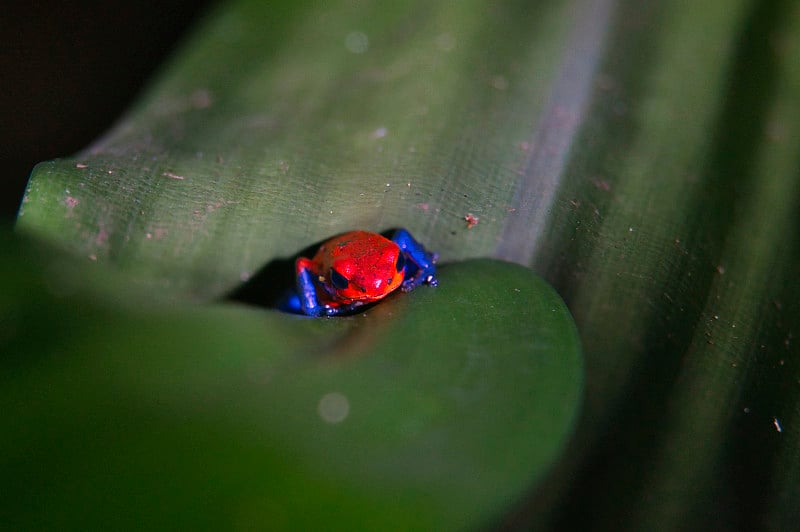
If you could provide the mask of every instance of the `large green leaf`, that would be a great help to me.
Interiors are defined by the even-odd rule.
[[[496,261],[473,261],[442,268],[439,287],[393,298],[363,314],[341,319],[314,319],[228,306],[202,307],[145,303],[127,290],[99,289],[93,298],[78,289],[91,271],[59,256],[43,258],[41,250],[28,250],[23,261],[3,256],[2,279],[17,277],[13,285],[5,282],[0,305],[9,334],[2,337],[5,358],[0,396],[0,470],[4,478],[17,480],[0,505],[5,525],[69,528],[147,525],[175,527],[286,526],[301,528],[452,529],[492,521],[551,466],[573,425],[582,382],[578,340],[570,315],[556,293],[526,268]],[[99,285],[126,282],[101,271],[94,280]],[[16,270],[25,263],[29,269],[21,276]]]
[[[509,522],[585,528],[789,528],[796,522],[800,464],[800,396],[795,327],[800,321],[800,200],[800,7],[787,0],[714,0],[691,6],[677,1],[594,0],[491,3],[476,1],[456,3],[293,4],[278,8],[245,2],[222,5],[198,30],[119,125],[82,154],[35,168],[17,227],[89,260],[114,266],[137,290],[164,292],[177,299],[217,300],[269,263],[345,229],[405,226],[449,263],[486,255],[532,266],[558,289],[575,316],[586,356],[586,402],[579,430],[558,468]],[[467,230],[464,215],[477,215],[479,224]]]
[[[414,2],[390,9],[385,5],[359,6],[342,3],[312,10],[296,5],[282,13],[256,2],[225,5],[193,39],[159,80],[113,131],[76,157],[42,164],[34,172],[19,219],[19,229],[38,233],[100,262],[113,262],[144,284],[183,292],[202,299],[219,296],[272,258],[291,255],[309,244],[353,228],[383,229],[404,225],[449,261],[493,254],[508,211],[514,208],[518,174],[529,156],[524,148],[533,121],[542,109],[548,85],[556,65],[551,59],[564,45],[567,7],[552,3],[535,10],[500,8],[482,3],[433,7]],[[480,226],[465,232],[467,212],[478,216]],[[537,34],[520,49],[520,36]]]

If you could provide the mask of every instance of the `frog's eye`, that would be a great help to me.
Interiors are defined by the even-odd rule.
[[[398,256],[396,263],[396,270],[398,273],[402,271],[403,271],[405,264],[405,257],[403,252],[400,252]]]
[[[348,288],[349,283],[347,278],[346,278],[335,269],[331,267],[330,274],[330,280],[334,287],[339,290],[343,290]]]

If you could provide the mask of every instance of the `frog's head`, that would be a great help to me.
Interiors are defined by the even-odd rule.
[[[367,302],[379,300],[398,288],[404,280],[405,266],[405,255],[395,243],[387,239],[383,239],[382,245],[373,245],[367,253],[342,254],[333,260],[330,268],[327,273],[326,286],[331,295],[340,300],[360,301]]]

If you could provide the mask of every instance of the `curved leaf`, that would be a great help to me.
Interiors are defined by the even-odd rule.
[[[127,290],[106,289],[100,300],[63,288],[82,285],[88,271],[56,257],[32,259],[30,251],[23,259],[30,271],[20,277],[13,260],[4,260],[2,309],[15,328],[11,337],[3,336],[3,351],[15,356],[2,367],[0,405],[16,415],[0,417],[0,471],[17,482],[0,504],[6,525],[67,528],[88,526],[275,527],[406,529],[410,527],[450,529],[491,522],[552,465],[571,429],[580,402],[582,377],[578,338],[567,309],[549,286],[524,267],[493,261],[474,261],[442,268],[440,287],[399,295],[359,316],[334,319],[313,319],[231,306],[162,308],[112,300],[111,294],[127,298]],[[36,316],[41,308],[48,309],[47,335]]]
[[[520,4],[502,8],[483,2],[461,5],[408,4],[388,10],[383,4],[363,7],[345,3],[303,11],[300,5],[284,13],[243,1],[228,5],[199,31],[170,68],[113,131],[76,157],[42,164],[35,169],[17,225],[95,260],[117,264],[146,285],[179,291],[203,299],[220,296],[272,258],[289,256],[305,245],[348,230],[405,227],[448,261],[493,254],[508,212],[515,209],[516,177],[529,158],[528,143],[532,121],[546,102],[535,94],[548,94],[553,61],[565,39],[569,6],[549,2],[532,13]],[[467,232],[464,217],[471,212],[480,224]],[[353,49],[352,39],[362,39],[365,50]],[[511,246],[530,230],[516,230]],[[420,24],[419,10],[428,14]]]

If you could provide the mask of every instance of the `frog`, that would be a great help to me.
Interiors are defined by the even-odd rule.
[[[436,267],[439,255],[429,251],[405,229],[399,228],[388,238],[380,234],[362,230],[349,231],[333,237],[323,243],[312,258],[298,257],[295,262],[296,291],[281,308],[288,311],[314,317],[350,315],[383,299],[397,290],[408,293],[421,285],[437,286]]]

